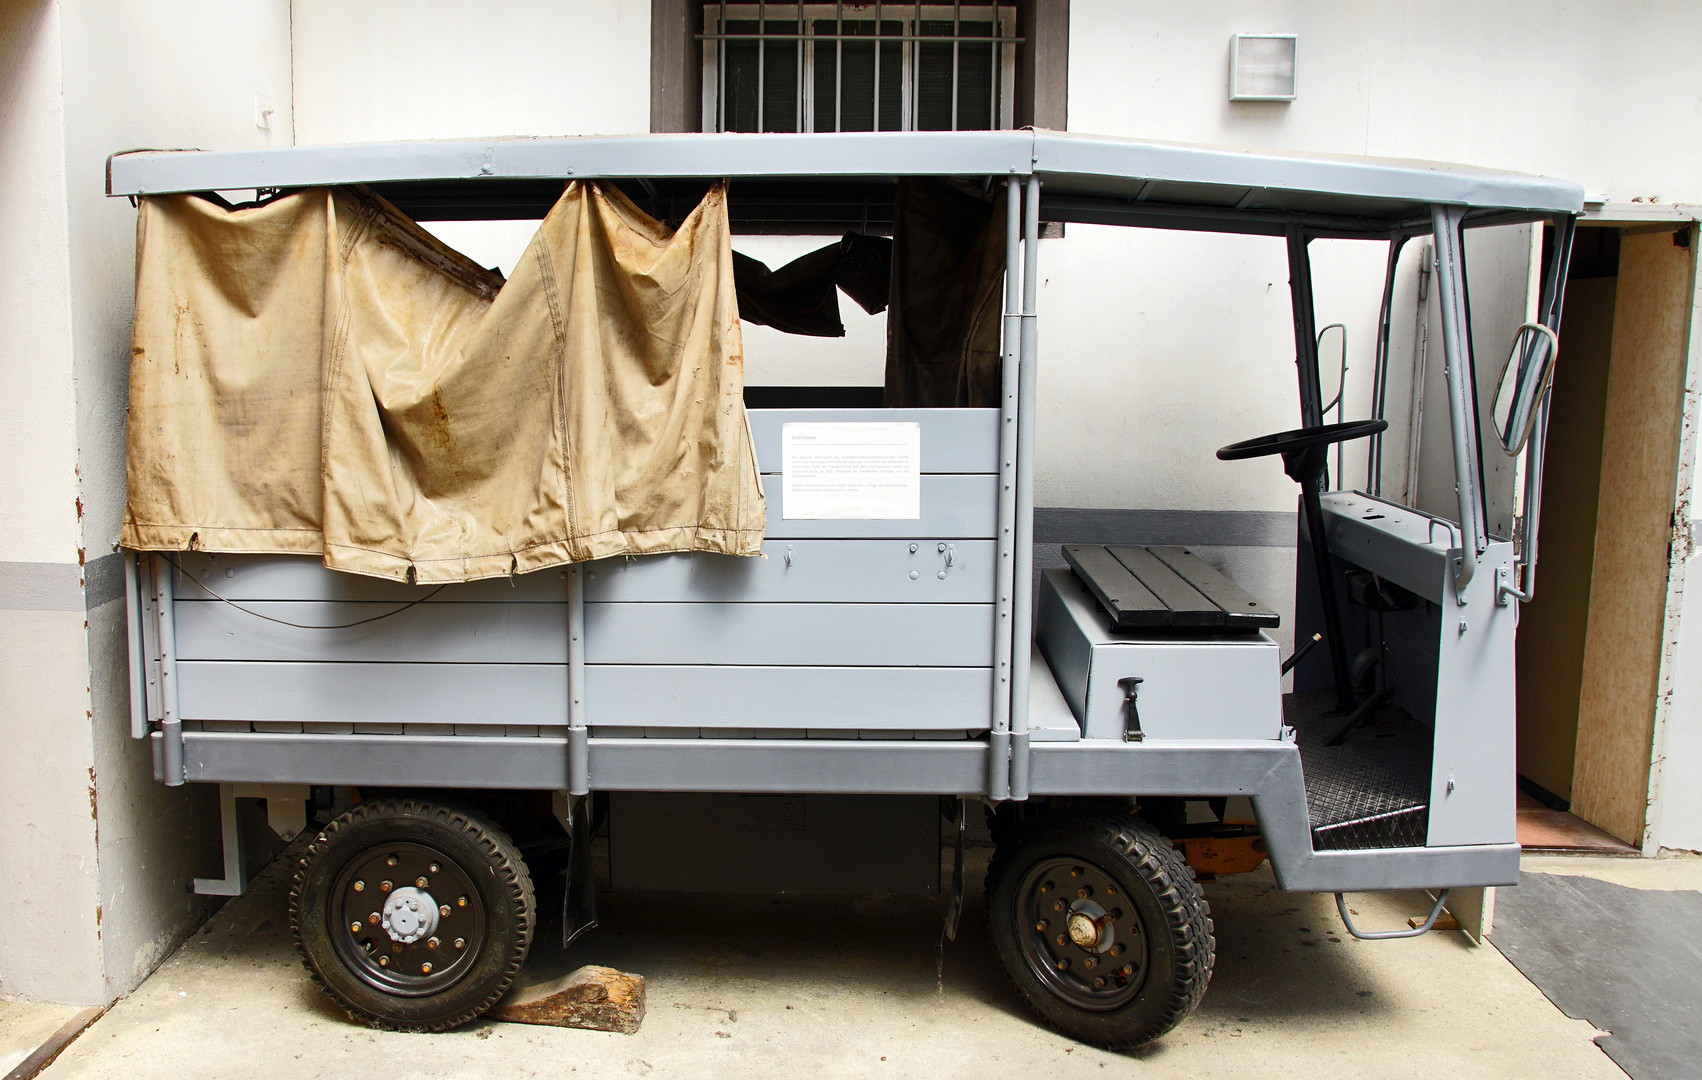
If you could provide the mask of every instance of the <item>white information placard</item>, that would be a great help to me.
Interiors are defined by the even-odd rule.
[[[920,519],[920,424],[915,422],[801,422],[782,424],[783,516],[787,519]]]

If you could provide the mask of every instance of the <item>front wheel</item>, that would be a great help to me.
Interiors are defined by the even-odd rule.
[[[1036,1012],[1052,1026],[1081,1041],[1113,1049],[1137,1046],[1165,1034],[1190,1014],[1204,995],[1214,963],[1213,926],[1204,897],[1185,861],[1167,839],[1138,817],[1097,812],[1065,812],[1038,817],[1001,845],[988,872],[988,913],[995,947],[1012,980]]]
[[[497,1002],[515,978],[528,953],[535,920],[533,886],[521,857],[510,839],[493,823],[452,808],[408,798],[359,805],[324,827],[302,858],[290,896],[291,923],[303,961],[315,980],[353,1018],[376,1027],[422,1032],[447,1030],[476,1018]]]

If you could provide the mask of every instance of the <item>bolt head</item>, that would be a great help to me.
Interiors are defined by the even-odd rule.
[[[1133,965],[1125,965],[1121,970],[1122,974],[1126,976],[1132,975],[1134,971]]]
[[[1083,887],[1077,891],[1077,899],[1086,899],[1090,896],[1092,892],[1091,888]]]
[[[1114,897],[1117,895],[1115,887],[1106,887],[1106,894],[1107,898]]]
[[[1039,891],[1043,894],[1050,893],[1054,887],[1052,882],[1049,881],[1042,884]]]
[[[1068,959],[1059,959],[1056,963],[1057,970],[1066,970],[1069,965]]]
[[[378,959],[378,963],[382,966],[388,966],[390,957],[381,955]]]
[[[429,974],[432,970],[433,966],[430,962],[426,962],[421,965],[422,974]]]
[[[1124,947],[1120,942],[1112,945],[1109,951],[1110,955],[1115,956],[1120,956],[1124,951]]]
[[[363,924],[357,920],[351,924],[351,933],[359,933]]]
[[[441,868],[438,863],[432,862],[429,867],[429,872],[434,874],[439,872]]]
[[[1058,935],[1055,940],[1056,944],[1060,946],[1066,945],[1068,940],[1065,935]]]
[[[1102,977],[1096,977],[1093,981],[1093,986],[1097,989],[1102,989],[1105,984],[1105,979]]]
[[[385,860],[387,866],[394,867],[398,864],[398,858],[394,855],[390,855]]]
[[[429,938],[426,944],[429,949],[437,949],[440,944],[440,940],[436,936]]]
[[[462,938],[456,938],[453,944],[456,949],[463,949],[465,946],[465,940]]]
[[[1041,919],[1036,926],[1037,931],[1045,932],[1049,927],[1049,920]]]
[[[369,915],[369,922],[375,925],[379,923],[381,918],[380,914],[377,911]]]
[[[468,903],[468,898],[464,896],[458,899],[457,906],[462,907],[466,907]]]
[[[1090,969],[1095,967],[1097,963],[1096,958],[1089,957],[1084,961],[1085,966]]]
[[[1070,877],[1079,877],[1083,872],[1083,868],[1079,867],[1073,867],[1070,871]]]
[[[393,882],[386,880],[381,882],[380,889],[383,892],[390,892],[393,887]]]
[[[363,880],[357,880],[352,884],[353,891],[360,892],[365,890],[365,884]]]
[[[439,913],[441,917],[448,917],[451,912],[451,908],[446,904],[440,906]]]
[[[427,888],[428,880],[424,875],[415,879],[415,886],[422,889]]]

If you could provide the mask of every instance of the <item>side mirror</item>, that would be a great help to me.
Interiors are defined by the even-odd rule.
[[[1498,436],[1507,454],[1516,455],[1522,450],[1534,426],[1540,404],[1550,385],[1558,346],[1557,336],[1550,328],[1538,323],[1525,323],[1517,330],[1511,351],[1500,378],[1493,411]]]

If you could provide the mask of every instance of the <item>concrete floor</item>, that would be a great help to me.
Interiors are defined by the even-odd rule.
[[[1492,947],[1472,947],[1458,931],[1384,943],[1357,942],[1342,934],[1330,897],[1277,892],[1267,870],[1206,885],[1216,922],[1218,963],[1201,1010],[1168,1037],[1140,1051],[1114,1055],[1077,1044],[1033,1022],[991,953],[975,889],[958,942],[939,948],[939,908],[928,900],[604,895],[604,925],[568,950],[537,948],[528,975],[541,977],[586,963],[607,964],[647,976],[649,1010],[640,1033],[627,1035],[484,1023],[441,1036],[373,1032],[348,1022],[308,981],[288,937],[287,854],[262,873],[247,896],[229,903],[131,996],[119,1002],[41,1075],[51,1080],[91,1077],[442,1077],[676,1074],[694,1076],[1009,1076],[1033,1068],[1058,1077],[1124,1075],[1255,1078],[1299,1076],[1624,1078],[1591,1040],[1598,1031],[1561,1013]],[[1427,906],[1421,894],[1357,895],[1351,905],[1369,928],[1392,928]],[[1654,884],[1664,864],[1623,860],[1543,859],[1545,872],[1642,874],[1642,887],[1685,888],[1687,883]],[[1700,877],[1702,862],[1668,863],[1665,873]]]
[[[0,1077],[5,1076],[18,1066],[67,1022],[82,1011],[78,1006],[34,1002],[0,994]]]

